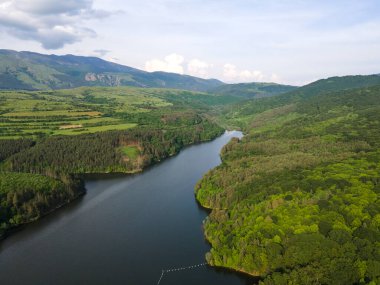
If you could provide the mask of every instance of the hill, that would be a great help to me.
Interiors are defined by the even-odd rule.
[[[293,96],[306,97],[312,96],[320,94],[324,92],[330,92],[342,90],[347,90],[355,88],[368,87],[378,85],[380,85],[380,76],[376,74],[374,75],[359,75],[335,77],[331,77],[326,79],[322,79],[301,87],[295,90],[291,93]]]
[[[247,101],[240,102],[229,107],[222,119],[225,125],[234,128],[245,127],[254,120],[256,115],[262,112],[293,103],[299,102],[308,98],[316,96],[330,92],[334,92],[380,85],[380,75],[357,75],[351,76],[333,77],[316,81],[283,94],[279,96],[275,96],[257,99],[257,98]]]
[[[191,76],[172,73],[160,72],[148,72],[110,62],[94,57],[88,57],[69,55],[60,56],[54,55],[47,55],[30,52],[20,52],[9,50],[0,50],[0,89],[11,89],[38,90],[70,88],[84,86],[125,86],[148,87],[171,88],[198,91],[205,91],[224,84],[220,81],[215,79],[203,79]]]
[[[255,98],[268,97],[277,95],[285,93],[293,90],[298,87],[288,85],[284,85],[273,83],[257,83],[255,82],[253,83],[226,84],[209,90],[209,92],[222,95],[228,95],[246,98]]]
[[[206,257],[211,265],[227,267],[261,277],[260,284],[378,284],[380,280],[380,187],[380,85],[374,85],[378,79],[373,76],[360,76],[329,79],[318,81],[293,92],[275,97],[247,101],[239,105],[244,108],[231,110],[225,120],[233,125],[240,125],[247,135],[241,140],[235,139],[222,150],[223,163],[205,175],[196,188],[196,195],[199,203],[213,210],[204,225],[206,237],[213,247]]]

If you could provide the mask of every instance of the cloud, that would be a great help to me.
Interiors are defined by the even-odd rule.
[[[260,71],[256,70],[251,71],[247,70],[238,70],[238,68],[234,65],[228,63],[224,65],[223,70],[223,75],[226,80],[235,82],[237,81],[241,82],[258,81],[263,81],[265,78],[264,74]]]
[[[106,56],[107,54],[111,52],[110,50],[103,49],[99,49],[92,51],[102,57]]]
[[[198,59],[193,59],[189,61],[187,65],[187,72],[191,75],[201,77],[206,77],[208,74],[208,70],[211,66],[212,65]]]
[[[67,44],[78,42],[88,37],[96,37],[96,32],[86,26],[86,20],[97,18],[107,17],[113,13],[101,10],[96,10],[92,8],[93,0],[67,0],[63,1],[45,0],[2,0],[0,3],[0,29],[17,38],[24,40],[31,40],[39,42],[46,49],[57,49],[61,48]]]
[[[145,70],[149,72],[160,71],[170,72],[175,73],[183,74],[184,72],[183,61],[184,63],[184,57],[175,53],[165,56],[164,60],[158,59],[154,59],[150,60],[145,63]]]
[[[223,67],[223,76],[226,81],[233,82],[277,82],[281,81],[281,79],[278,75],[273,73],[269,76],[258,70],[239,70],[235,65],[227,63]]]
[[[79,14],[83,11],[87,11],[91,10],[92,4],[92,0],[67,0],[63,1],[43,0],[32,0],[34,1],[26,0],[18,0],[16,1],[12,1],[17,9],[24,12],[29,14],[44,15],[53,14],[53,15],[66,13],[65,14],[75,15]]]

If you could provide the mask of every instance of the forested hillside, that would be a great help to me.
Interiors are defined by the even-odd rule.
[[[296,89],[298,87],[288,85],[284,85],[273,83],[261,83],[256,82],[252,83],[227,84],[225,84],[209,90],[210,93],[240,97],[248,99],[252,98],[256,98],[269,97],[289,92]]]
[[[262,277],[261,284],[380,284],[380,96],[380,85],[373,86],[378,80],[376,76],[366,78],[335,78],[317,82],[285,95],[242,103],[235,110],[231,109],[225,117],[225,123],[243,128],[246,134],[242,140],[235,139],[222,150],[222,165],[207,174],[197,185],[196,196],[199,202],[212,211],[204,225],[206,237],[212,245],[211,252],[206,255],[209,264],[226,267]],[[342,80],[353,83],[343,85]]]
[[[276,96],[267,98],[254,99],[247,102],[243,101],[237,104],[232,104],[229,109],[222,118],[224,124],[233,127],[240,127],[249,128],[250,123],[254,121],[256,115],[268,110],[274,110],[278,107],[281,107],[304,100],[310,97],[316,96],[328,92],[334,92],[358,88],[380,85],[380,75],[371,75],[365,76],[357,75],[355,76],[351,76],[335,77],[319,80],[286,93],[280,96]]]
[[[183,124],[174,129],[163,129],[137,128],[127,131],[102,132],[75,136],[54,136],[37,142],[36,145],[11,156],[4,163],[4,169],[9,171],[39,173],[47,174],[52,173],[97,173],[120,172],[132,173],[140,171],[145,167],[177,153],[185,146],[191,144],[212,139],[221,134],[223,129],[205,119],[198,117],[196,123]],[[8,141],[0,141],[0,145]]]

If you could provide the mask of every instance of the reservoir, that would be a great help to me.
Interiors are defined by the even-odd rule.
[[[194,186],[206,172],[220,164],[219,150],[233,137],[242,137],[242,132],[227,132],[215,140],[186,148],[177,155],[149,168],[140,174],[126,176],[102,175],[86,179],[87,194],[69,205],[26,227],[0,243],[0,284],[36,284],[40,285],[61,284],[99,284],[150,285],[180,285],[242,285],[253,284],[252,280],[243,275],[202,265],[197,267],[164,273],[160,281],[163,269],[183,268],[204,263],[205,254],[210,248],[203,235],[202,223],[208,212],[199,207],[194,196]]]

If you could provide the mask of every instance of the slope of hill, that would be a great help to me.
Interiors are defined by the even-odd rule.
[[[284,85],[273,83],[240,83],[238,84],[227,84],[219,86],[208,91],[210,92],[223,95],[229,95],[246,98],[257,98],[268,97],[277,95],[285,93],[293,90],[298,87],[288,85]]]
[[[345,90],[356,88],[367,87],[371,86],[380,85],[380,75],[350,75],[352,76],[331,77],[326,79],[322,79],[301,87],[292,92],[292,94],[302,97],[314,96],[320,94],[324,92],[334,91]]]
[[[19,89],[34,90],[70,88],[84,86],[126,86],[171,88],[198,91],[205,91],[224,84],[220,81],[215,79],[203,79],[186,75],[161,72],[153,72],[151,73],[106,61],[95,57],[88,57],[69,55],[60,56],[54,55],[47,55],[29,52],[18,52],[10,50],[0,50],[0,89]]]
[[[222,150],[223,163],[204,177],[197,186],[196,195],[202,205],[213,210],[204,225],[206,235],[212,246],[211,252],[207,254],[207,260],[211,265],[233,268],[262,278],[261,284],[378,284],[380,280],[380,133],[380,85],[367,87],[378,79],[371,76],[337,78],[315,82],[304,88],[297,100],[287,95],[244,102],[245,108],[233,111],[227,121],[231,118],[245,130],[246,136],[241,140],[235,139]],[[279,104],[274,108],[268,104],[270,98]],[[347,89],[354,86],[367,86],[354,89]]]
[[[269,97],[267,98],[253,99],[249,101],[244,101],[230,106],[225,115],[222,119],[227,126],[236,128],[237,127],[245,127],[253,121],[256,115],[267,110],[298,102],[303,100],[306,98],[315,96],[332,91],[342,91],[356,88],[376,86],[376,85],[380,85],[380,76],[376,75],[368,75],[364,76],[360,75],[353,76],[333,77],[316,81],[307,85],[298,88],[294,90],[278,96]]]

